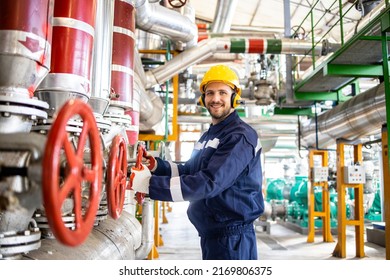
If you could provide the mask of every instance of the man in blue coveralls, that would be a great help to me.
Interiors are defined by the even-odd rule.
[[[199,233],[203,260],[215,260],[219,259],[250,260],[257,259],[257,245],[253,222],[263,213],[264,205],[262,190],[261,145],[256,131],[240,119],[235,109],[241,94],[239,80],[235,72],[225,65],[218,65],[210,68],[205,74],[200,86],[201,96],[199,100],[200,104],[206,107],[211,116],[212,122],[211,126],[201,137],[195,146],[190,159],[184,164],[178,164],[148,155],[148,166],[144,165],[140,168],[132,168],[131,180],[133,191],[149,194],[151,199],[163,201],[191,201],[187,211],[188,217]]]

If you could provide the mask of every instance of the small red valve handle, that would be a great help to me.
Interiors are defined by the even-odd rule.
[[[103,160],[100,135],[93,112],[89,105],[77,99],[72,99],[65,103],[61,108],[48,134],[42,164],[42,180],[43,202],[45,208],[45,212],[50,228],[58,241],[69,246],[76,246],[81,244],[87,238],[93,227],[100,201],[100,197],[102,184],[102,172]],[[77,147],[75,147],[69,136],[67,131],[68,121],[75,116],[80,116],[83,122],[82,128],[77,143]],[[62,210],[63,202],[73,200],[73,211],[75,220],[73,228],[67,227],[62,218],[63,215]],[[84,162],[84,153],[87,143],[89,143],[90,159],[88,162]],[[60,159],[65,159],[67,173],[61,177],[60,170],[63,163]],[[88,186],[88,203],[83,203],[83,192]]]
[[[147,153],[146,149],[144,149],[143,154],[143,158],[147,159],[149,161],[148,166],[147,166],[150,171],[154,171],[156,167],[157,163],[155,158],[151,155]]]
[[[146,156],[146,150],[144,146],[140,144],[141,145],[138,145],[136,161],[135,166],[135,168],[139,170],[142,169],[142,160],[144,156],[145,154]],[[144,201],[145,197],[145,193],[136,192],[136,200],[138,204],[142,205]]]
[[[142,145],[138,145],[137,154],[137,156],[135,166],[138,169],[142,169],[142,160],[145,155],[146,157],[146,150],[144,146]]]
[[[108,209],[109,215],[114,219],[118,219],[122,213],[125,197],[126,186],[127,172],[127,156],[126,143],[124,138],[120,135],[116,135],[113,140],[111,146],[108,163],[107,172],[106,189]]]

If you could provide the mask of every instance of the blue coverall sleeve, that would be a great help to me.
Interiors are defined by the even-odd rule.
[[[244,170],[255,155],[255,147],[249,142],[243,134],[234,134],[222,140],[217,150],[212,151],[212,155],[207,157],[207,162],[202,163],[200,170],[190,175],[172,176],[151,176],[149,194],[152,199],[167,201],[181,201],[186,200],[190,201],[214,197],[226,189],[233,185],[235,181]]]
[[[153,174],[155,175],[162,176],[167,176],[171,177],[172,176],[176,176],[189,173],[189,162],[187,162],[183,164],[177,164],[171,161],[167,161],[162,159],[158,157],[156,157],[157,165],[157,167]]]

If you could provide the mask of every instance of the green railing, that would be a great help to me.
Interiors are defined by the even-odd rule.
[[[352,3],[347,3],[350,5],[346,10],[341,0],[335,0],[330,6],[325,8],[325,12],[321,15],[315,19],[316,14],[317,6],[321,5],[321,10],[323,10],[323,1],[318,0],[312,4],[308,13],[303,19],[296,29],[297,30],[305,30],[303,26],[307,21],[310,18],[311,27],[307,34],[310,38],[312,43],[312,49],[307,52],[304,56],[299,58],[299,59],[293,67],[293,71],[296,72],[298,68],[298,66],[310,56],[313,69],[314,70],[316,66],[316,56],[314,51],[318,44],[322,44],[323,41],[327,38],[329,33],[338,29],[339,31],[340,42],[341,46],[344,45],[345,36],[344,29],[344,22],[351,10],[359,1],[357,0]],[[337,13],[332,14],[336,19],[333,23],[325,33],[321,34],[321,38],[316,38],[315,32],[315,28],[317,28],[325,18],[325,16],[333,10],[337,10]],[[292,36],[293,38],[299,35],[295,32]],[[386,4],[387,2],[390,0],[386,0]]]

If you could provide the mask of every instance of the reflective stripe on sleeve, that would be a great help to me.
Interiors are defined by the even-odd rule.
[[[255,149],[256,155],[257,153],[262,147],[260,139],[257,140],[257,145]]]
[[[171,170],[171,178],[174,177],[179,176],[179,172],[178,169],[177,164],[173,163],[175,162],[169,161],[167,162],[170,164]]]
[[[172,177],[170,180],[170,189],[172,200],[175,202],[180,201],[184,201],[184,200],[181,189],[180,177]]]

